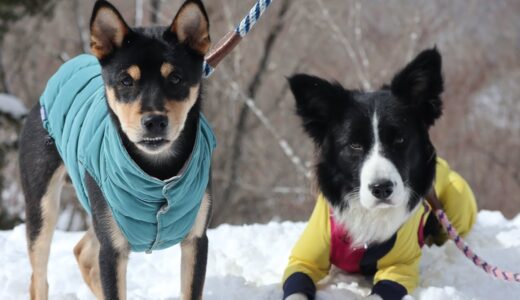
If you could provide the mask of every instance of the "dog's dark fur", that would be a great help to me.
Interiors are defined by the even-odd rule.
[[[101,63],[109,111],[130,156],[149,175],[163,180],[176,176],[189,158],[194,145],[202,99],[201,94],[202,62],[210,46],[208,18],[201,0],[189,0],[184,3],[170,26],[153,28],[129,28],[118,11],[109,3],[101,0],[96,2],[91,19],[91,50]],[[47,299],[47,264],[51,240],[58,214],[60,193],[66,171],[56,147],[43,126],[39,113],[39,104],[30,113],[21,136],[20,161],[23,188],[26,200],[27,235],[29,254],[33,271],[30,290],[31,299]],[[100,189],[90,175],[86,174],[86,183],[92,210],[93,227],[74,249],[83,277],[98,299],[126,299],[125,283],[126,267],[130,248],[116,224]],[[181,244],[182,252],[182,299],[201,299],[206,267],[208,242],[206,232],[211,210],[209,189],[204,198],[192,230]]]
[[[338,221],[360,218],[354,227],[348,226],[355,241],[358,236],[364,243],[383,242],[394,234],[431,188],[435,172],[436,158],[435,150],[430,140],[428,130],[441,115],[442,107],[440,96],[443,90],[443,82],[441,68],[441,56],[435,48],[422,52],[410,63],[394,77],[390,85],[374,92],[367,92],[345,89],[341,85],[308,75],[295,75],[288,80],[296,100],[297,114],[301,117],[304,129],[314,141],[318,150],[318,160],[316,168],[316,174],[320,189],[333,208]],[[378,185],[384,182],[389,183],[389,195],[379,196]],[[378,151],[374,150],[378,143]]]

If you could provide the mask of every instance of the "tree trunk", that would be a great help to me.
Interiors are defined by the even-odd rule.
[[[3,61],[3,44],[1,40],[0,42],[0,93],[9,93],[9,88],[5,72]]]
[[[80,0],[74,0],[74,12],[76,20],[76,24],[78,32],[80,38],[79,41],[79,46],[85,54],[90,52],[90,48],[89,35],[82,12],[81,4]]]
[[[150,12],[150,18],[152,25],[155,25],[159,23],[159,15],[161,7],[162,1],[160,0],[152,0],[151,3],[152,8]]]
[[[247,123],[250,113],[248,106],[244,103],[240,109],[238,121],[236,127],[236,131],[231,148],[231,166],[229,183],[224,191],[223,196],[223,201],[233,201],[234,195],[237,189],[237,185],[240,175],[239,171],[242,161],[243,151],[243,141],[246,131]],[[284,20],[290,6],[290,0],[283,0],[281,8],[279,12],[277,21],[270,31],[263,49],[263,53],[253,78],[247,88],[247,94],[250,99],[255,99],[260,88],[263,82],[263,77],[267,70],[268,63],[270,59],[274,45],[285,24]],[[218,222],[222,218],[226,217],[218,214],[225,214],[225,210],[218,210],[214,218],[214,222]]]
[[[135,25],[136,27],[140,27],[143,26],[143,0],[135,0]]]

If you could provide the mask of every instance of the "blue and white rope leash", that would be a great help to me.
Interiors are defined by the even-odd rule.
[[[266,10],[272,1],[270,0],[259,0],[255,5],[250,11],[248,15],[242,20],[236,29],[236,31],[242,38],[246,36],[250,30],[254,27],[262,15]]]
[[[233,31],[229,32],[224,38],[219,41],[206,57],[203,66],[203,76],[206,78],[212,74],[215,68],[222,59],[233,50],[236,45],[249,33],[269,6],[274,0],[258,0],[257,2],[250,11]]]

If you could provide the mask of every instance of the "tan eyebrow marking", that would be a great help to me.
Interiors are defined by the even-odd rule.
[[[161,74],[164,78],[166,78],[173,72],[174,68],[174,66],[172,64],[168,63],[163,63],[160,70]]]
[[[127,73],[131,76],[134,81],[138,81],[139,80],[141,76],[141,72],[139,67],[136,65],[132,65],[127,69]]]

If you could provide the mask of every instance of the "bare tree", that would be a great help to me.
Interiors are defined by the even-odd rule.
[[[276,41],[285,25],[285,16],[290,7],[290,0],[283,0],[281,8],[279,12],[277,21],[272,28],[266,40],[261,57],[256,70],[251,81],[248,85],[247,90],[247,96],[249,101],[254,101],[259,88],[262,84],[262,80],[265,75],[270,58]],[[234,195],[239,177],[239,169],[242,162],[242,145],[246,132],[246,126],[251,109],[249,104],[245,103],[241,107],[230,153],[231,161],[231,166],[229,182],[223,194],[223,198],[232,203],[234,200]],[[226,210],[219,210],[213,219],[217,221],[221,218],[219,213],[225,214]]]

